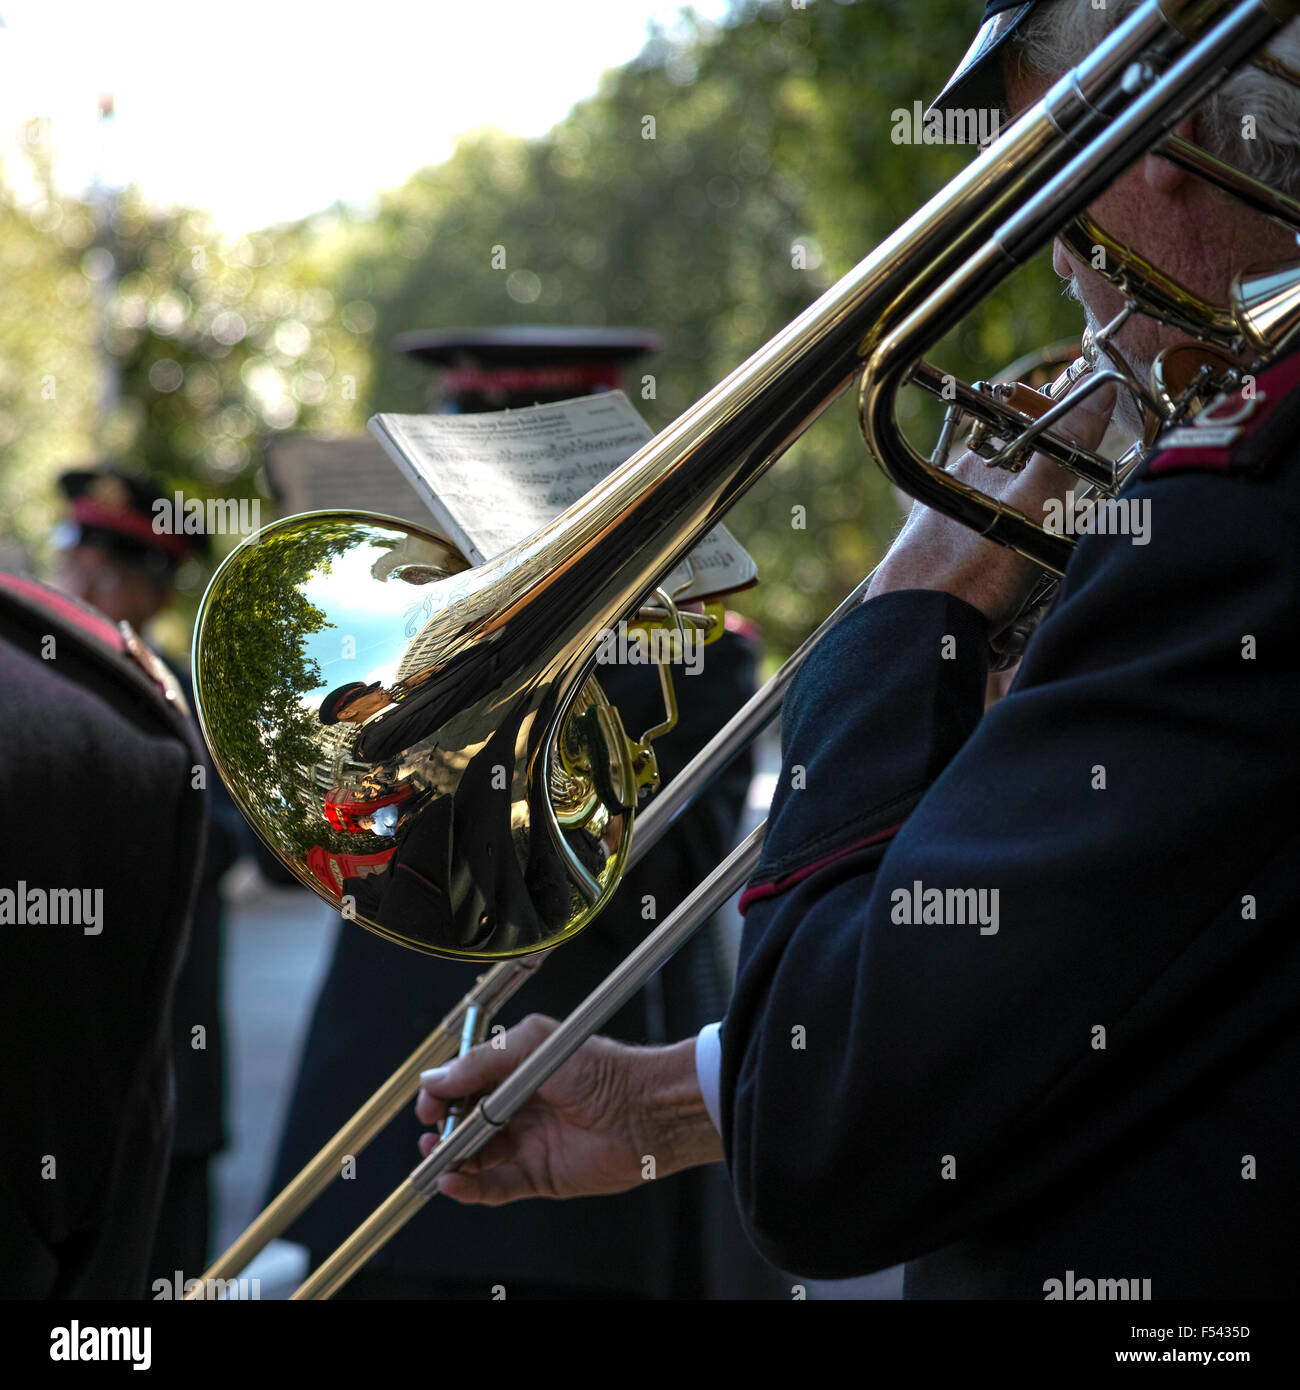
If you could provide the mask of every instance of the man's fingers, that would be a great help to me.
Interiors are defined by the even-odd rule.
[[[417,1094],[416,1109],[417,1117],[422,1123],[439,1127],[446,1116],[450,1101],[434,1095],[423,1087]]]
[[[455,1170],[439,1177],[439,1192],[459,1202],[498,1205],[525,1197],[538,1196],[536,1184],[519,1163],[511,1160],[513,1151],[503,1135],[497,1135],[477,1154],[466,1158]],[[425,1133],[419,1137],[419,1149],[426,1158],[438,1141],[436,1133]]]
[[[970,466],[964,474],[964,480],[979,489],[1004,498],[1034,519],[1048,500],[1063,497],[1067,491],[1083,486],[1076,476],[1041,452],[1035,452],[1027,468],[1018,473],[1005,473],[996,478],[989,478],[990,469],[974,455],[970,456]],[[1114,407],[1116,395],[1113,383],[1107,383],[1092,392],[1048,430],[1054,436],[1071,442],[1081,449],[1095,450],[1105,435]]]
[[[440,1067],[421,1073],[421,1092],[417,1098],[416,1113],[423,1123],[437,1124],[446,1116],[446,1101],[478,1096],[492,1089],[509,1075],[557,1026],[554,1020],[541,1015],[530,1015],[503,1036],[470,1049],[467,1053]]]
[[[1116,389],[1113,383],[1109,382],[1093,391],[1060,421],[1058,427],[1061,433],[1071,438],[1079,447],[1093,449],[1101,442],[1111,418],[1116,400]]]
[[[452,1102],[463,1099],[473,1099],[491,1091],[502,1081],[553,1032],[557,1021],[542,1015],[530,1015],[493,1042],[481,1044],[449,1063],[421,1074],[421,1088],[417,1096],[415,1111],[421,1122],[440,1129]],[[475,1174],[503,1162],[514,1153],[513,1137],[504,1132],[493,1136],[481,1150],[461,1161],[457,1168],[464,1174]],[[439,1134],[431,1132],[419,1136],[418,1144],[421,1155],[426,1158],[438,1142]],[[502,1195],[498,1201],[510,1200]]]
[[[457,1171],[472,1173],[492,1168],[512,1158],[515,1152],[514,1140],[507,1130],[494,1135],[477,1151],[461,1160],[457,1166]],[[439,1140],[439,1133],[430,1131],[420,1135],[417,1142],[422,1157],[427,1157]]]
[[[500,1205],[523,1198],[537,1196],[536,1186],[526,1172],[516,1164],[508,1164],[478,1173],[468,1173],[462,1170],[443,1175],[439,1180],[439,1192],[455,1201],[470,1204]]]
[[[1010,500],[1033,519],[1050,499],[1062,497],[1069,491],[1083,485],[1073,473],[1041,453],[1035,453],[1028,469],[1011,479]],[[1086,450],[1095,450],[1105,435],[1115,403],[1115,389],[1113,383],[1107,383],[1091,393],[1054,425],[1049,432]]]

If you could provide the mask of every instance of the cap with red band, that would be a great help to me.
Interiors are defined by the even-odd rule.
[[[163,513],[157,504],[162,491],[157,483],[107,465],[91,469],[72,470],[59,476],[59,485],[69,503],[70,520],[64,526],[67,536],[61,543],[64,548],[80,544],[108,550],[122,561],[166,573],[191,557],[208,555],[211,544],[206,534],[183,532],[158,524],[160,514],[171,517],[171,506]]]
[[[88,497],[74,499],[72,506],[72,517],[81,527],[91,527],[114,532],[160,550],[178,562],[188,558],[193,551],[185,536],[154,531],[152,520],[131,511],[105,506]]]
[[[400,352],[429,366],[441,368],[441,409],[448,413],[468,413],[549,403],[621,387],[623,367],[637,358],[661,350],[659,337],[642,329],[524,325],[477,329],[455,329],[401,334],[395,343]]]

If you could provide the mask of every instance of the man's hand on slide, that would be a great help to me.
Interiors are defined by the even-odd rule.
[[[439,1192],[461,1202],[497,1205],[529,1197],[562,1198],[620,1192],[696,1164],[722,1160],[722,1145],[705,1109],[696,1077],[693,1038],[668,1047],[634,1047],[596,1036],[585,1043],[478,1153],[439,1180]],[[423,1074],[416,1110],[420,1121],[440,1128],[450,1103],[464,1097],[479,1098],[501,1082],[556,1029],[556,1020],[533,1014],[499,1038],[476,1047],[444,1067]],[[435,1132],[420,1136],[420,1151],[426,1156],[438,1140]]]

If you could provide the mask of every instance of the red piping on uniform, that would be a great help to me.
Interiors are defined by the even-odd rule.
[[[52,611],[82,631],[90,633],[115,651],[122,652],[124,648],[121,633],[111,621],[87,610],[77,603],[40,582],[13,575],[0,575],[0,586]]]
[[[820,870],[867,847],[893,837],[901,827],[901,823],[891,828],[874,834],[821,858],[778,880],[751,885],[742,895],[737,909],[744,914],[752,902],[775,896],[784,892]]]

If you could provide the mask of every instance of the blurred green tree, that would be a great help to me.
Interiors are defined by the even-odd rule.
[[[464,136],[451,159],[416,173],[365,216],[337,206],[296,224],[226,240],[198,212],[147,209],[132,189],[82,205],[53,194],[22,207],[0,190],[0,261],[11,273],[0,306],[0,438],[7,466],[3,496],[6,528],[37,548],[53,512],[51,472],[95,453],[119,457],[188,494],[251,497],[259,492],[265,439],[278,430],[357,434],[372,411],[427,409],[428,373],[390,349],[401,330],[510,323],[641,324],[661,332],[666,351],[628,383],[633,402],[660,428],[764,343],[974,157],[973,147],[894,144],[894,113],[930,99],[966,45],[973,21],[969,0],[815,0],[800,9],[770,0],[736,0],[722,25],[685,12],[542,139],[526,141],[487,129]],[[878,558],[899,522],[898,502],[865,453],[849,391],[734,510],[729,523],[758,561],[763,582],[735,602],[764,625],[771,660],[785,653]],[[944,368],[980,376],[1078,326],[1042,256],[934,354]],[[902,420],[927,447],[937,414],[905,392]],[[58,401],[41,399],[42,382],[54,377]],[[192,600],[202,576],[185,575]]]
[[[599,91],[540,141],[526,142],[486,131],[465,138],[447,163],[422,173],[384,200],[345,282],[377,311],[368,411],[427,409],[428,372],[391,354],[386,346],[404,329],[513,323],[642,324],[662,332],[666,351],[627,384],[633,400],[655,426],[664,426],[797,314],[975,156],[973,147],[893,144],[894,111],[929,101],[964,48],[972,18],[967,0],[888,0],[851,4],[820,0],[804,9],[740,0],[724,25],[712,26],[687,13],[673,32],[655,31],[637,61],[607,76]],[[729,522],[759,563],[762,584],[734,601],[763,624],[772,660],[786,653],[877,560],[899,522],[899,505],[864,449],[850,391],[735,508]],[[987,376],[1017,355],[1070,331],[1071,316],[1044,257],[951,338],[936,357],[946,369]],[[902,406],[905,425],[936,428],[938,415],[908,392]]]
[[[370,306],[337,305],[329,286],[337,280],[346,239],[343,221],[331,215],[234,239],[218,236],[202,212],[148,209],[132,188],[83,203],[48,195],[28,208],[0,195],[0,258],[22,272],[9,277],[0,318],[0,439],[5,445],[4,530],[42,561],[58,503],[53,478],[63,468],[107,458],[154,479],[165,496],[260,498],[259,474],[268,432],[297,427],[323,432],[353,432],[364,422],[357,409],[370,365]],[[172,623],[172,646],[183,651],[192,609],[206,577],[192,564],[178,575],[183,610]],[[214,537],[218,557],[241,537]]]

